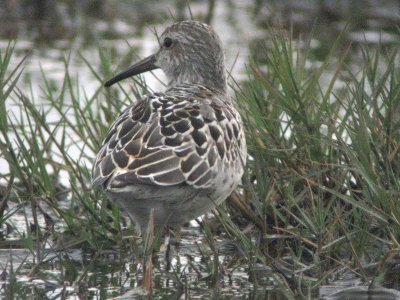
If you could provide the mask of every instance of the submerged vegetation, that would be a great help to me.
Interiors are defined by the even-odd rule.
[[[175,255],[171,271],[156,263],[155,295],[159,298],[183,295],[217,295],[228,298],[240,291],[240,295],[264,295],[268,290],[292,299],[317,293],[320,286],[330,284],[341,277],[356,278],[359,285],[398,288],[395,277],[400,248],[400,73],[399,53],[395,50],[350,46],[336,59],[332,54],[336,49],[334,44],[330,53],[322,64],[313,63],[310,41],[297,41],[279,32],[271,32],[269,42],[258,45],[257,59],[249,62],[246,81],[230,82],[245,125],[249,154],[247,169],[241,188],[235,193],[208,218],[198,220],[200,233],[190,240],[196,254],[185,250],[185,239]],[[34,288],[48,296],[76,294],[82,297],[119,295],[139,285],[143,259],[143,251],[131,225],[117,207],[108,201],[100,191],[92,190],[90,184],[90,170],[93,158],[110,124],[119,112],[147,90],[144,81],[136,81],[131,89],[102,89],[102,79],[110,77],[110,53],[99,49],[100,65],[92,66],[88,58],[81,57],[98,81],[98,89],[91,95],[87,94],[77,78],[68,72],[69,56],[65,57],[65,76],[62,82],[51,82],[43,72],[40,99],[35,99],[32,88],[21,90],[19,86],[23,62],[11,65],[14,43],[10,45],[0,56],[0,150],[9,167],[8,171],[0,170],[2,180],[0,214],[4,234],[0,243],[4,249],[26,248],[26,258],[16,267],[10,258],[9,265],[3,267],[7,272],[3,294],[12,297],[25,292],[29,285],[17,279],[23,275],[40,281],[43,286]],[[17,215],[22,215],[26,228],[22,233],[10,220]],[[357,47],[360,54],[357,64],[351,63],[348,57],[350,47]],[[74,259],[73,251],[81,250],[80,259]]]

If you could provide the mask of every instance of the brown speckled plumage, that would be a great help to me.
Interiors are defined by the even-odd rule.
[[[166,29],[160,39],[163,44],[159,52],[139,63],[109,81],[106,85],[110,85],[126,77],[159,67],[166,73],[170,85],[165,92],[150,94],[129,107],[120,115],[111,127],[96,158],[92,171],[93,185],[104,188],[113,200],[117,201],[140,227],[146,226],[151,209],[154,208],[155,224],[159,226],[180,224],[205,213],[226,198],[239,183],[246,159],[246,144],[240,117],[226,91],[225,67],[221,43],[217,35],[209,26],[193,21],[184,21],[173,25]],[[172,45],[165,43],[167,38],[171,39]]]

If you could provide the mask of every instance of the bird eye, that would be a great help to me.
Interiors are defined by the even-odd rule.
[[[169,48],[172,44],[173,43],[172,39],[167,37],[168,38],[165,38],[163,43],[164,47]]]

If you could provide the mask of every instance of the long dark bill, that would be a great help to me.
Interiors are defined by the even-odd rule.
[[[150,56],[149,56],[138,62],[133,65],[126,70],[120,73],[114,77],[109,80],[105,82],[104,87],[108,87],[122,80],[132,76],[140,74],[144,72],[153,70],[158,68],[155,64],[156,60],[156,56],[154,54]]]

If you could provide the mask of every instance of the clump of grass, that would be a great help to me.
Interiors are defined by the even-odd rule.
[[[42,79],[40,101],[36,99],[31,86],[22,90],[18,86],[18,80],[22,72],[23,59],[10,71],[11,62],[15,44],[10,44],[0,56],[0,150],[9,167],[9,173],[1,170],[0,177],[5,183],[5,195],[1,204],[12,200],[16,205],[0,218],[2,226],[14,213],[23,214],[27,228],[12,228],[19,234],[20,245],[29,250],[31,256],[17,272],[54,282],[54,276],[46,269],[51,269],[54,261],[60,261],[58,268],[61,273],[56,278],[59,286],[64,287],[65,283],[72,280],[77,286],[86,285],[91,279],[89,273],[104,261],[102,257],[103,250],[116,252],[123,260],[127,256],[122,253],[135,246],[125,238],[122,229],[122,220],[119,208],[108,201],[102,193],[91,188],[90,179],[91,163],[110,122],[124,108],[120,101],[122,97],[111,93],[101,94],[102,86],[99,71],[92,69],[94,77],[99,80],[98,89],[89,96],[81,88],[78,81],[70,75],[68,68],[70,56],[65,57],[65,76],[61,82],[51,82],[43,72]],[[76,248],[95,253],[90,263],[77,267],[61,252]],[[107,62],[109,58],[105,52],[99,51],[102,69],[107,77]],[[6,248],[13,247],[15,241],[5,241],[1,245]],[[63,295],[69,294],[64,290]]]
[[[42,232],[44,227],[40,225],[40,219],[44,217],[46,223],[62,222],[62,226],[66,228],[74,238],[66,242],[58,243],[60,247],[77,245],[83,241],[87,242],[92,249],[100,249],[102,244],[112,235],[121,235],[120,212],[114,205],[111,210],[106,208],[106,197],[90,187],[90,167],[92,159],[107,128],[107,118],[118,113],[121,108],[116,99],[106,94],[107,100],[99,96],[101,86],[90,96],[82,95],[79,85],[71,77],[68,71],[69,57],[65,57],[66,72],[64,79],[56,89],[43,72],[42,98],[39,104],[29,89],[20,90],[16,83],[21,73],[21,63],[5,77],[1,75],[1,110],[0,145],[2,153],[8,164],[10,172],[1,174],[14,194],[21,207],[29,203],[32,214],[32,224],[28,224],[28,239],[37,242],[34,253],[38,254],[39,245],[47,234],[51,233],[54,240],[58,234],[49,226],[44,229],[52,232]],[[1,74],[6,74],[7,64],[12,54],[13,45],[5,50]],[[68,187],[60,184],[61,176],[70,181]],[[67,207],[63,206],[65,197],[69,199]]]
[[[400,233],[400,208],[398,201],[400,194],[400,65],[397,51],[361,47],[360,64],[356,67],[347,65],[350,45],[336,61],[331,53],[320,66],[308,67],[311,60],[310,41],[296,44],[290,37],[272,31],[269,45],[263,45],[263,62],[253,61],[248,68],[249,80],[235,86],[237,101],[242,109],[250,158],[247,166],[248,172],[243,194],[234,203],[240,202],[231,212],[234,217],[239,209],[238,220],[245,218],[257,226],[258,243],[243,246],[251,253],[256,245],[266,263],[277,264],[289,277],[298,279],[301,286],[315,287],[331,278],[340,269],[355,273],[366,281],[381,275],[382,269],[368,272],[365,267],[373,262],[383,265],[393,251],[399,251]],[[242,232],[236,229],[228,231],[234,239],[243,240]],[[232,222],[227,218],[222,218],[222,223],[231,229]]]

